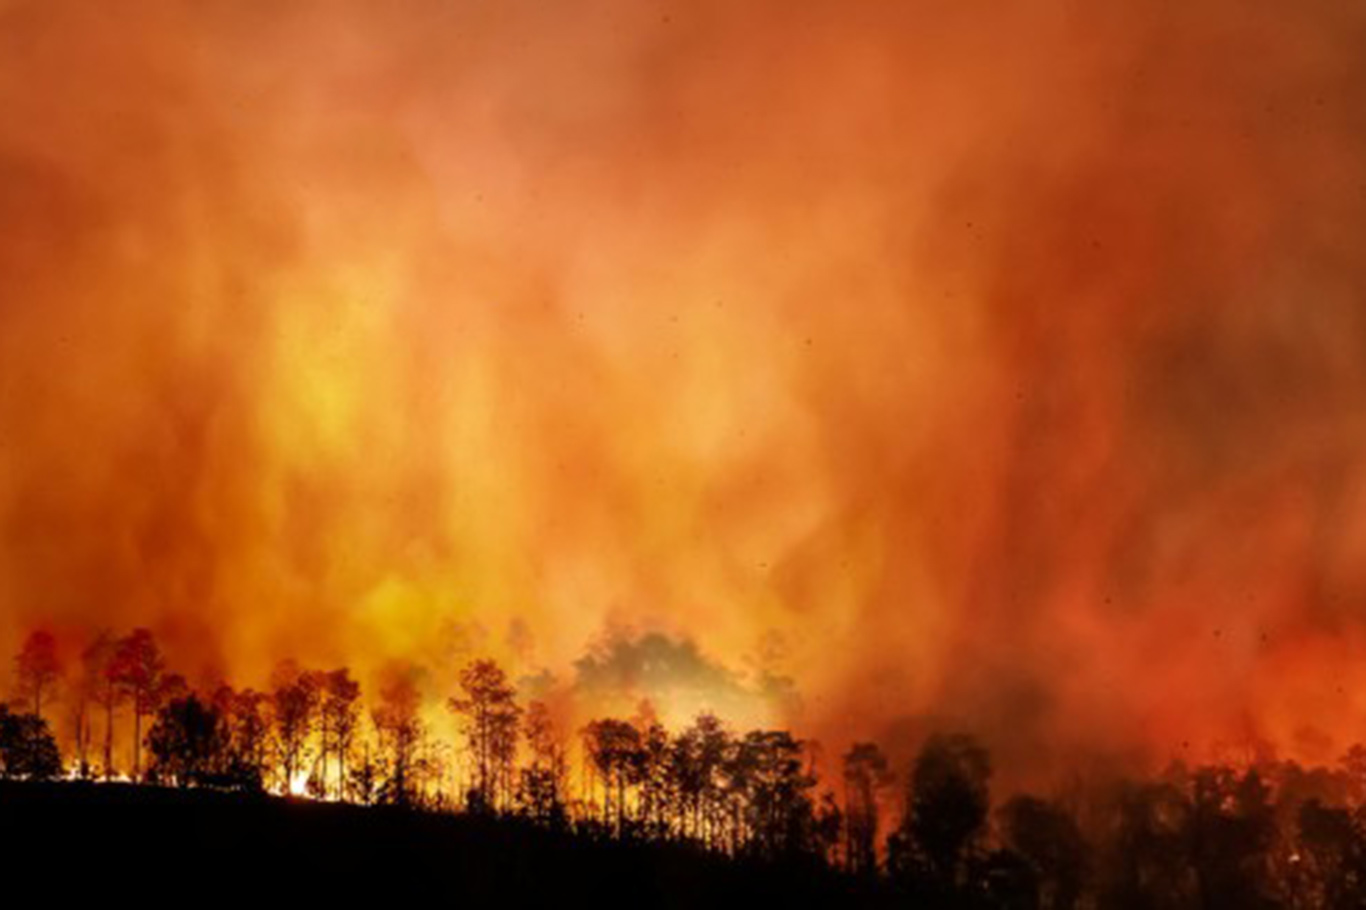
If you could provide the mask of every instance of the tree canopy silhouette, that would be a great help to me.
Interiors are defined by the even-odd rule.
[[[133,708],[134,732],[132,747],[133,759],[133,779],[139,779],[141,772],[142,720],[156,711],[166,694],[162,687],[165,662],[151,632],[144,628],[138,628],[117,642],[106,672],[113,686],[122,692]]]
[[[44,630],[36,630],[28,636],[15,660],[19,696],[21,700],[30,705],[33,715],[42,716],[43,712],[44,696],[50,694],[63,675],[63,665],[59,657],[55,639],[52,634]]]
[[[974,738],[961,734],[936,734],[926,741],[914,762],[909,779],[903,825],[892,845],[890,858],[901,874],[919,880],[930,887],[940,900],[961,891],[969,878],[970,864],[985,830],[989,807],[988,783],[992,771],[987,753]]]
[[[499,808],[507,804],[511,796],[513,780],[512,766],[515,755],[521,709],[515,702],[515,691],[501,667],[488,658],[471,662],[461,671],[459,681],[462,693],[447,700],[450,710],[462,716],[468,747],[475,764],[475,783],[469,795],[470,806],[480,810]]]
[[[147,745],[153,760],[152,770],[156,778],[171,781],[181,786],[202,783],[220,776],[226,771],[230,738],[227,724],[218,708],[204,702],[192,693],[171,700],[159,709],[147,738]]]
[[[44,780],[61,776],[62,764],[58,747],[44,719],[35,713],[12,714],[8,706],[0,704],[0,776],[32,780]]]
[[[491,659],[472,660],[459,673],[459,691],[446,701],[461,723],[468,767],[459,768],[423,717],[422,666],[391,665],[368,698],[347,669],[306,670],[290,660],[278,665],[267,693],[219,682],[200,692],[168,668],[150,632],[139,629],[123,637],[101,632],[85,645],[73,684],[57,688],[45,672],[32,675],[45,695],[21,686],[14,704],[0,707],[0,798],[30,783],[93,770],[85,750],[104,732],[104,776],[115,776],[113,752],[119,709],[132,706],[131,781],[187,789],[261,791],[387,806],[405,816],[460,808],[490,835],[506,824],[513,838],[564,837],[579,845],[611,843],[627,850],[662,848],[722,858],[736,870],[778,869],[793,882],[826,875],[847,905],[1050,910],[1226,907],[1293,910],[1366,906],[1366,748],[1351,749],[1336,767],[1308,767],[1260,756],[1239,765],[1172,766],[1158,775],[1077,783],[1047,798],[1017,793],[991,813],[992,765],[985,747],[967,733],[929,734],[905,769],[902,804],[882,797],[894,779],[893,762],[876,742],[850,743],[832,783],[817,774],[819,745],[781,729],[735,730],[706,710],[680,729],[667,728],[650,702],[640,702],[632,718],[596,717],[580,726],[577,785],[557,706],[534,700],[523,709],[505,672]],[[51,667],[43,637],[28,637],[14,665]],[[38,708],[71,722],[63,739],[74,744],[72,767],[64,768],[58,738]],[[143,738],[137,723],[145,715],[153,718]]]

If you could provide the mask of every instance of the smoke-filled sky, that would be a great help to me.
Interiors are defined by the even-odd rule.
[[[1142,760],[1268,741],[1295,757],[1328,761],[1366,729],[1366,10],[1345,0],[1172,2],[479,0],[364,2],[4,0],[0,4],[0,644],[39,624],[64,632],[149,625],[190,673],[262,680],[275,662],[426,667],[437,690],[476,652],[587,693],[677,675],[675,717],[720,700],[742,724],[787,724],[830,741],[877,737],[895,747],[937,724],[978,732],[1006,765],[1056,767],[1079,758]]]

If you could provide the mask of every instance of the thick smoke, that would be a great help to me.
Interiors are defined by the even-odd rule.
[[[1344,3],[640,2],[7,2],[0,16],[0,644],[41,623],[64,633],[150,624],[191,674],[264,680],[274,662],[425,667],[435,695],[476,652],[563,679],[604,631],[627,628],[699,649],[716,673],[794,679],[801,698],[773,698],[765,718],[826,739],[909,738],[938,723],[974,729],[1013,767],[1061,767],[1061,756],[1144,762],[1178,751],[1273,745],[1297,757],[1329,758],[1364,725],[1366,439],[1366,278],[1356,244],[1366,233],[1366,13]]]

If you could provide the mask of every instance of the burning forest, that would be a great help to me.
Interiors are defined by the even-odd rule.
[[[694,848],[719,861],[798,862],[870,901],[1041,907],[1360,906],[1366,897],[1366,297],[1366,12],[1343,0],[837,2],[356,0],[0,0],[0,652],[14,656],[0,720],[0,773],[62,782],[99,801],[273,794],[291,812],[387,806],[650,850]]]

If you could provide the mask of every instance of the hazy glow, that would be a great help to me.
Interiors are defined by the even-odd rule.
[[[789,723],[829,741],[877,735],[897,751],[938,719],[979,730],[1009,765],[1050,764],[1061,751],[1124,759],[1268,739],[1293,755],[1326,759],[1366,725],[1362,606],[1366,585],[1366,392],[1365,150],[1366,13],[1350,4],[967,2],[641,2],[80,2],[8,0],[0,12],[0,644],[42,620],[70,637],[89,627],[151,625],[190,675],[258,681],[285,655],[309,665],[351,664],[367,684],[397,660],[423,669],[424,692],[449,695],[464,659],[488,652],[569,704],[575,663],[590,647],[663,631],[739,675],[725,691],[745,723]],[[684,685],[660,712],[677,717],[714,698]],[[765,689],[765,673],[794,679],[796,698]]]

